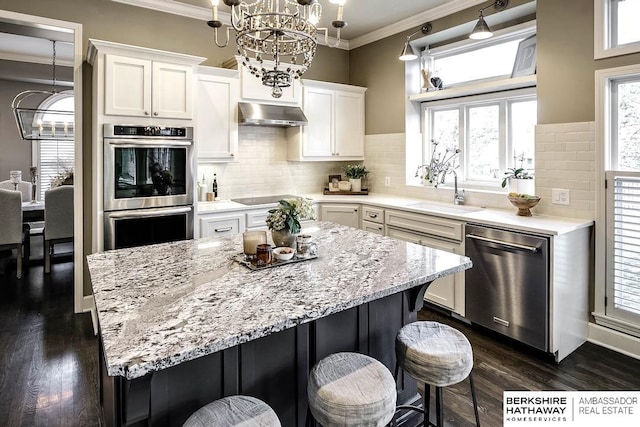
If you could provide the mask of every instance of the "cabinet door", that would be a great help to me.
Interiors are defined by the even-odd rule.
[[[359,228],[360,222],[359,210],[360,206],[356,204],[331,204],[329,205],[322,205],[321,210],[321,218],[323,221],[327,221],[348,226],[355,228]]]
[[[455,300],[456,280],[462,280],[459,274],[445,276],[436,280],[428,287],[425,296],[425,300],[443,306],[452,310],[456,311]],[[392,227],[387,227],[387,236],[417,244],[455,253],[461,253],[460,244],[456,242],[450,242],[443,240],[433,238],[417,233]]]
[[[154,117],[165,118],[188,119],[192,118],[192,87],[193,83],[192,76],[193,74],[191,66],[172,64],[154,61],[152,75],[153,79],[152,92],[152,109]]]
[[[333,114],[334,92],[330,90],[315,88],[305,88],[304,95],[304,112],[308,120],[308,125],[302,129],[303,135],[302,157],[330,157],[334,155],[333,144],[333,129],[334,123]]]
[[[300,105],[301,93],[301,85],[299,79],[293,79],[291,86],[282,89],[282,95],[279,99],[272,96],[272,88],[264,85],[261,79],[256,77],[249,72],[245,66],[239,63],[238,67],[240,71],[241,89],[241,96],[243,100],[252,101],[262,101],[271,104],[291,104]]]
[[[384,235],[384,225],[377,223],[364,220],[362,222],[362,230],[381,235]]]
[[[196,136],[196,143],[198,151],[198,161],[203,162],[227,162],[234,161],[238,145],[238,131],[236,107],[237,101],[236,97],[238,83],[237,79],[228,78],[205,75],[199,75],[197,85]]]
[[[362,159],[364,156],[364,95],[359,93],[335,91],[335,155],[341,157]]]
[[[152,70],[151,61],[113,55],[106,55],[105,102],[105,115],[150,116],[151,112],[151,76]]]

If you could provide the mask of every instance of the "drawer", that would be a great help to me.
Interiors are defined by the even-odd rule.
[[[385,235],[384,226],[382,224],[369,221],[363,220],[361,229],[369,232],[381,235]]]
[[[225,216],[227,217],[200,218],[200,237],[214,237],[232,234],[237,234],[244,231],[244,215],[242,216]]]
[[[266,219],[269,214],[267,210],[257,210],[259,211],[247,212],[246,215],[246,226],[248,229],[259,228],[267,228],[266,223]]]
[[[382,224],[384,224],[384,209],[373,207],[363,206],[362,213],[362,220]]]
[[[456,241],[462,241],[463,237],[464,223],[428,215],[417,214],[401,211],[385,210],[385,225],[392,226]]]

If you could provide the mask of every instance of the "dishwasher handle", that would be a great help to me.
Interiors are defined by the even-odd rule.
[[[540,248],[535,246],[523,245],[515,243],[494,239],[478,236],[471,234],[467,234],[466,237],[468,238],[485,242],[497,244],[506,247],[511,248],[528,251],[534,253],[539,252]]]

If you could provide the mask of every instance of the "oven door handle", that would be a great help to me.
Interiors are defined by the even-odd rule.
[[[109,213],[107,217],[114,219],[124,219],[141,218],[157,216],[165,216],[178,214],[191,212],[192,208],[190,207],[182,207],[184,208],[156,209],[142,209],[139,211],[129,212],[119,212]]]
[[[137,147],[145,146],[151,147],[155,146],[164,147],[187,147],[192,145],[192,141],[166,140],[156,140],[146,139],[142,140],[122,139],[104,139],[110,145]]]
[[[518,244],[510,242],[507,242],[500,240],[483,237],[470,234],[467,234],[466,237],[472,239],[479,240],[485,242],[497,244],[506,247],[524,250],[534,253],[538,252],[540,248],[538,247]]]

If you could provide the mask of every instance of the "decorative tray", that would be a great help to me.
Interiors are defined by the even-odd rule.
[[[362,191],[357,192],[351,191],[330,191],[328,187],[325,187],[323,191],[324,196],[325,195],[368,195],[368,188],[362,188]]]
[[[240,264],[245,266],[253,271],[257,271],[289,264],[307,261],[312,260],[318,258],[317,254],[306,258],[298,258],[295,254],[292,259],[283,261],[284,260],[274,260],[269,264],[259,266],[252,262],[244,259],[244,253],[233,255],[232,259]]]

